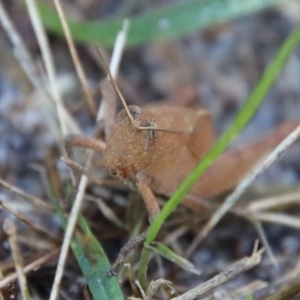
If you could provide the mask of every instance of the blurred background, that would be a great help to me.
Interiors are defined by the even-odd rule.
[[[97,108],[101,102],[99,83],[105,76],[94,47],[95,42],[103,49],[109,58],[115,35],[125,17],[131,19],[127,46],[122,59],[118,81],[119,86],[128,103],[140,106],[156,102],[208,109],[212,115],[218,137],[227,128],[284,40],[300,22],[300,1],[248,1],[250,5],[244,7],[236,1],[141,1],[131,0],[121,1],[101,0],[72,1],[62,1],[67,18],[75,23],[73,36]],[[34,196],[50,200],[45,179],[54,168],[59,175],[56,191],[62,198],[66,198],[66,187],[69,181],[69,170],[59,159],[59,129],[54,110],[36,92],[15,58],[11,44],[5,32],[0,29],[0,178]],[[251,253],[254,241],[259,236],[251,223],[240,217],[230,215],[221,223],[195,252],[191,260],[203,273],[199,276],[177,270],[170,262],[156,258],[150,271],[152,278],[167,278],[173,282],[175,291],[182,292],[217,274],[228,263]],[[122,245],[128,240],[128,233],[140,216],[132,214],[132,207],[143,212],[142,201],[137,201],[138,195],[123,188],[101,187],[91,184],[88,189],[86,201],[83,208],[84,214],[90,222],[92,230],[104,246],[110,259],[114,259]],[[244,145],[269,132],[285,120],[299,120],[300,102],[300,53],[298,48],[290,58],[254,119],[233,146]],[[298,229],[276,224],[264,224],[264,230],[279,264],[276,268],[267,254],[261,265],[224,287],[227,292],[256,280],[266,283],[267,287],[256,292],[254,300],[261,298],[299,274],[300,235]],[[52,1],[41,1],[40,6],[42,19],[45,24],[55,62],[59,87],[66,107],[84,133],[91,136],[95,128],[95,120],[88,108],[69,53],[65,39],[61,34]],[[250,200],[277,195],[293,193],[299,189],[300,167],[298,142],[259,179],[246,198]],[[23,1],[2,1],[33,59],[39,71],[43,74],[40,51]],[[41,224],[59,239],[63,237],[58,218],[49,212],[38,211],[21,197],[1,185],[0,198],[25,215],[34,223]],[[186,220],[187,209],[181,208],[169,220],[162,234],[162,240],[179,228],[187,227],[170,243],[177,253],[182,254],[202,225],[201,219]],[[0,210],[0,222],[7,216],[18,224],[19,238],[25,263],[32,261],[41,253],[60,243],[39,236],[4,210]],[[64,299],[88,299],[85,283],[74,258],[70,257],[63,285]],[[38,271],[28,275],[30,286],[39,299],[47,299],[55,271],[55,258]],[[6,234],[0,225],[0,264],[4,275],[12,270],[13,266]],[[115,224],[103,214],[103,210],[96,202],[100,197],[126,226]],[[299,205],[278,208],[285,213],[299,217]],[[129,296],[130,292],[127,277],[123,276],[123,288]],[[101,157],[96,158],[96,171],[105,174],[101,167]],[[147,224],[146,213],[142,225]],[[177,227],[171,224],[178,220]],[[94,27],[103,24],[98,30]]]

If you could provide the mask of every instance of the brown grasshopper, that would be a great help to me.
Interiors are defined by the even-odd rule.
[[[133,189],[138,190],[142,196],[149,214],[150,222],[156,217],[160,210],[154,194],[164,195],[168,197],[172,195],[186,177],[195,167],[211,147],[215,139],[213,122],[209,113],[203,109],[195,110],[187,108],[158,105],[147,106],[142,108],[133,105],[127,107],[123,98],[116,85],[112,79],[112,84],[125,106],[118,114],[113,125],[107,131],[106,144],[96,139],[75,135],[68,136],[66,140],[66,148],[77,146],[88,148],[103,152],[103,164],[109,172]],[[220,156],[184,198],[182,203],[195,211],[204,210],[202,199],[213,197],[234,187],[251,169],[257,162],[273,148],[293,129],[297,126],[297,122],[291,121],[285,123],[272,133],[247,146],[226,152]],[[142,242],[145,237],[144,233],[122,250],[121,254],[109,274],[114,274],[124,255],[137,242]],[[106,89],[110,89],[108,80],[104,85]]]

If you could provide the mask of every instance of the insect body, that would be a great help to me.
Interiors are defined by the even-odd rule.
[[[129,120],[124,110],[119,113],[116,119],[116,123],[110,137],[107,142],[103,157],[104,164],[109,171],[123,181],[131,185],[135,186],[138,178],[143,177],[147,182],[149,186],[155,193],[170,196],[204,155],[211,146],[214,139],[213,128],[209,113],[203,110],[195,111],[185,108],[174,108],[156,105],[147,107],[142,109],[136,106],[129,106],[129,109],[135,120],[144,126],[152,125],[158,128],[170,129],[172,132],[157,130],[140,130],[135,128]]]
[[[171,196],[208,151],[214,142],[214,131],[210,114],[204,110],[195,110],[179,107],[172,107],[160,105],[142,107],[130,106],[120,111],[116,118],[115,123],[107,132],[109,133],[105,144],[96,139],[75,135],[68,136],[66,140],[66,147],[67,151],[71,146],[78,146],[103,151],[103,162],[107,170],[122,181],[140,192],[145,203],[149,215],[150,223],[156,216],[160,210],[154,194],[159,194],[167,196]],[[208,198],[219,194],[234,187],[251,169],[258,162],[290,132],[297,126],[299,122],[289,121],[280,126],[272,133],[245,147],[228,151],[219,157],[189,192],[183,200],[183,204],[197,211],[203,211],[203,198]],[[146,231],[136,238],[136,242],[131,242],[122,249],[116,262],[107,274],[111,275],[115,274],[116,270],[121,263],[125,254],[136,244],[142,242],[146,235]]]
[[[172,130],[172,132],[157,130],[140,130],[132,125],[124,110],[117,115],[116,122],[104,150],[103,161],[106,169],[132,188],[139,188],[139,183],[143,182],[154,193],[167,196],[171,196],[187,176],[196,166],[211,147],[214,141],[214,131],[210,114],[204,110],[195,110],[179,107],[171,107],[158,105],[141,108],[134,106],[128,106],[135,121],[145,127],[150,126]],[[283,124],[273,133],[253,143],[242,148],[229,151],[221,156],[195,185],[190,192],[189,196],[197,199],[215,196],[233,187],[250,171],[252,167],[290,132],[299,123],[291,121]],[[189,206],[191,205],[188,196],[183,203]],[[147,198],[142,194],[147,206]]]

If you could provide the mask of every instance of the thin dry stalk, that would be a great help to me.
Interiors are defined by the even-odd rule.
[[[298,189],[298,191],[279,196],[260,199],[256,199],[255,201],[251,201],[251,203],[245,208],[247,212],[247,214],[249,213],[253,213],[260,212],[264,210],[267,210],[272,209],[278,207],[294,204],[299,204],[300,202],[300,192]]]
[[[121,31],[117,34],[114,50],[114,52],[111,59],[110,67],[110,71],[113,78],[116,78],[118,74],[118,71],[122,55],[123,50],[125,46],[126,38],[128,31],[129,23],[128,19],[123,22],[123,27]],[[97,120],[97,122],[102,122],[100,121],[105,120],[105,116],[107,108],[107,101],[102,101],[98,111]],[[109,80],[109,76],[107,74],[107,80]]]
[[[245,297],[250,294],[255,292],[256,291],[260,290],[268,286],[268,283],[264,281],[260,280],[255,280],[251,282],[235,290],[235,291],[240,297]]]
[[[1,206],[10,213],[17,217],[20,221],[24,222],[27,226],[33,229],[42,235],[46,235],[46,236],[50,237],[53,242],[57,242],[58,241],[57,237],[54,236],[49,233],[49,230],[47,230],[35,224],[30,221],[22,214],[17,211],[11,207],[4,201],[1,198],[0,200],[0,206]]]
[[[139,281],[136,280],[135,283],[138,288],[140,293],[142,296],[143,300],[147,300],[145,292],[139,282]]]
[[[27,76],[37,91],[40,91],[42,86],[40,81],[38,77],[31,58],[22,40],[16,30],[1,1],[0,2],[0,18],[3,29],[5,30],[13,46],[13,51],[18,61],[24,72]]]
[[[238,288],[234,290],[226,291],[225,290],[226,296],[224,294],[224,290],[214,292],[213,295],[210,296],[206,298],[201,299],[204,300],[215,300],[220,299],[224,300],[226,299],[235,300],[239,300],[244,299],[249,295],[268,286],[269,285],[265,282],[260,280],[254,280],[246,285]]]
[[[104,184],[112,182],[111,180],[102,180],[95,177],[90,170],[90,169],[87,168],[87,166],[84,167],[75,161],[66,156],[62,157],[61,156],[61,161],[62,161],[74,171],[78,173],[78,174],[82,174],[88,177],[89,180],[97,184],[98,185],[104,185]]]
[[[160,287],[165,285],[166,286],[171,287],[172,284],[173,283],[164,279],[157,279],[159,280],[152,281],[150,282],[149,287],[146,293],[146,300],[150,300],[153,299],[154,296],[157,291]]]
[[[276,266],[278,266],[278,263],[274,255],[272,250],[265,233],[262,226],[261,222],[254,220],[252,220],[252,222],[258,234],[263,245],[266,250],[266,251],[269,256],[272,263]]]
[[[42,23],[38,12],[36,6],[35,0],[26,0],[27,7],[33,28],[39,44],[41,51],[49,82],[51,87],[50,91],[52,98],[54,101],[61,130],[63,137],[69,132],[67,128],[67,122],[65,118],[67,116],[63,113],[65,112],[64,106],[57,84],[55,66],[54,68],[53,59],[50,49],[48,40]],[[77,125],[76,132],[80,132],[80,131]],[[74,121],[73,119],[73,123],[76,124]]]
[[[127,227],[126,226],[117,216],[111,208],[106,205],[103,200],[99,198],[89,197],[85,197],[87,200],[92,202],[95,203],[103,215],[103,216],[109,220],[114,224],[119,227],[123,229]]]
[[[13,46],[13,52],[20,65],[34,87],[38,94],[40,100],[46,102],[46,107],[50,103],[52,104],[49,99],[47,92],[44,88],[43,82],[37,71],[34,63],[32,58],[28,52],[21,38],[17,32],[14,26],[1,1],[0,2],[0,19],[2,26],[4,29]],[[78,127],[65,108],[63,106],[63,112],[64,118],[67,122],[68,128],[70,128],[72,132],[78,132]],[[53,117],[49,117],[48,111],[45,115],[48,119],[49,124],[55,124],[57,120],[53,120]],[[52,132],[54,137],[59,141],[62,139],[54,129]]]
[[[33,270],[34,270],[38,269],[41,265],[47,262],[56,256],[57,256],[60,250],[60,248],[58,248],[45,255],[33,262],[26,266],[23,270],[24,274],[26,274]],[[12,273],[14,274],[11,274],[0,281],[0,289],[4,288],[6,286],[11,282],[17,279],[18,277],[17,273]]]
[[[87,83],[86,77],[85,75],[77,52],[73,41],[71,35],[62,7],[59,0],[54,0],[54,3],[60,19],[68,45],[76,70],[77,73],[85,94],[85,98],[87,102],[89,108],[94,117],[95,116],[97,115],[97,109],[95,105],[91,94]]]
[[[55,276],[53,285],[50,296],[49,300],[54,300],[57,298],[61,280],[63,273],[66,261],[70,243],[75,227],[79,212],[80,212],[81,205],[84,198],[85,190],[88,182],[88,178],[83,174],[80,179],[77,195],[76,195],[72,209],[69,218],[68,224],[66,229],[61,251]],[[117,44],[117,40],[113,52],[113,58],[116,54],[121,55],[123,51],[118,49],[124,45]],[[89,167],[93,156],[93,151],[88,160],[87,167]]]
[[[43,211],[50,212],[48,211],[53,211],[53,207],[49,204],[42,200],[29,194],[28,194],[22,190],[8,183],[1,179],[0,180],[0,185],[1,185],[6,188],[32,203],[36,209]]]
[[[246,257],[236,262],[230,266],[224,271],[206,282],[178,297],[172,298],[172,300],[191,300],[196,298],[204,294],[221,285],[235,277],[240,274],[260,263],[262,255],[263,250],[259,250],[261,251],[254,252],[251,257]]]
[[[133,271],[130,263],[125,263],[124,265],[126,272],[127,273],[129,282],[131,289],[133,295],[138,295],[139,293],[136,285],[135,284],[135,278],[134,273]]]
[[[286,226],[292,227],[293,228],[300,229],[300,222],[299,217],[294,217],[290,215],[281,213],[255,213],[257,214],[253,214],[250,218],[251,218],[257,221],[267,222],[271,223],[280,224]]]
[[[232,193],[228,196],[226,200],[221,206],[214,214],[194,241],[190,247],[187,252],[189,256],[199,244],[208,234],[212,229],[220,220],[237,202],[246,190],[261,173],[262,173],[274,162],[299,138],[300,134],[300,126],[299,126],[291,132],[266,158],[261,162],[246,176]]]
[[[17,232],[16,228],[14,224],[11,220],[7,219],[5,219],[4,224],[3,226],[5,231],[8,235],[10,245],[17,275],[20,288],[22,296],[23,299],[28,300],[30,299],[27,283],[27,282],[23,268],[23,263],[20,250],[17,241]]]
[[[64,238],[59,258],[56,271],[53,285],[50,296],[49,300],[54,300],[57,298],[61,280],[63,273],[68,253],[70,242],[72,238],[74,230],[80,210],[83,198],[84,198],[85,190],[88,182],[88,178],[84,175],[81,177],[76,197],[74,201],[70,215],[68,220],[68,224],[66,229]]]

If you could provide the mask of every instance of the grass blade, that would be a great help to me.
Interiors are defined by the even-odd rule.
[[[195,268],[195,266],[189,261],[185,258],[177,254],[169,248],[163,244],[159,242],[153,242],[150,246],[146,246],[156,252],[162,256],[180,267],[185,270],[191,272],[195,274],[200,275],[201,272]]]
[[[78,216],[78,223],[82,232],[79,240],[78,235],[71,240],[71,248],[86,280],[94,300],[95,299],[112,300],[110,299],[122,300],[124,299],[118,281],[116,277],[107,278],[106,272],[110,269],[110,264],[106,255],[102,247],[90,230],[86,222],[82,216]],[[56,204],[57,213],[65,229],[68,221],[59,207]]]
[[[174,211],[181,201],[186,193],[188,192],[204,172],[209,168],[219,155],[223,153],[230,144],[246,126],[262,103],[265,97],[287,60],[290,56],[299,42],[300,38],[300,25],[288,36],[276,55],[265,71],[257,85],[243,106],[238,113],[228,129],[220,138],[209,152],[190,175],[186,179],[166,204],[160,213],[155,219],[151,225],[149,230],[145,244],[149,245],[152,243],[166,218]],[[145,271],[149,255],[142,255],[140,266],[140,281],[142,286],[146,284]],[[149,253],[144,247],[143,251]]]
[[[176,5],[168,6],[140,15],[131,18],[131,22],[130,31],[126,43],[127,46],[134,46],[146,43],[152,41],[178,37],[186,33],[191,32],[224,22],[229,21],[240,16],[264,9],[278,2],[278,0],[189,0]],[[72,20],[68,20],[72,36],[76,42],[93,43],[98,42],[104,46],[113,46],[114,42],[114,38],[119,30],[122,26],[123,18],[102,21],[76,22]],[[51,9],[41,1],[39,1],[39,9],[45,26],[50,31],[63,36],[63,32],[58,18],[55,11]]]

